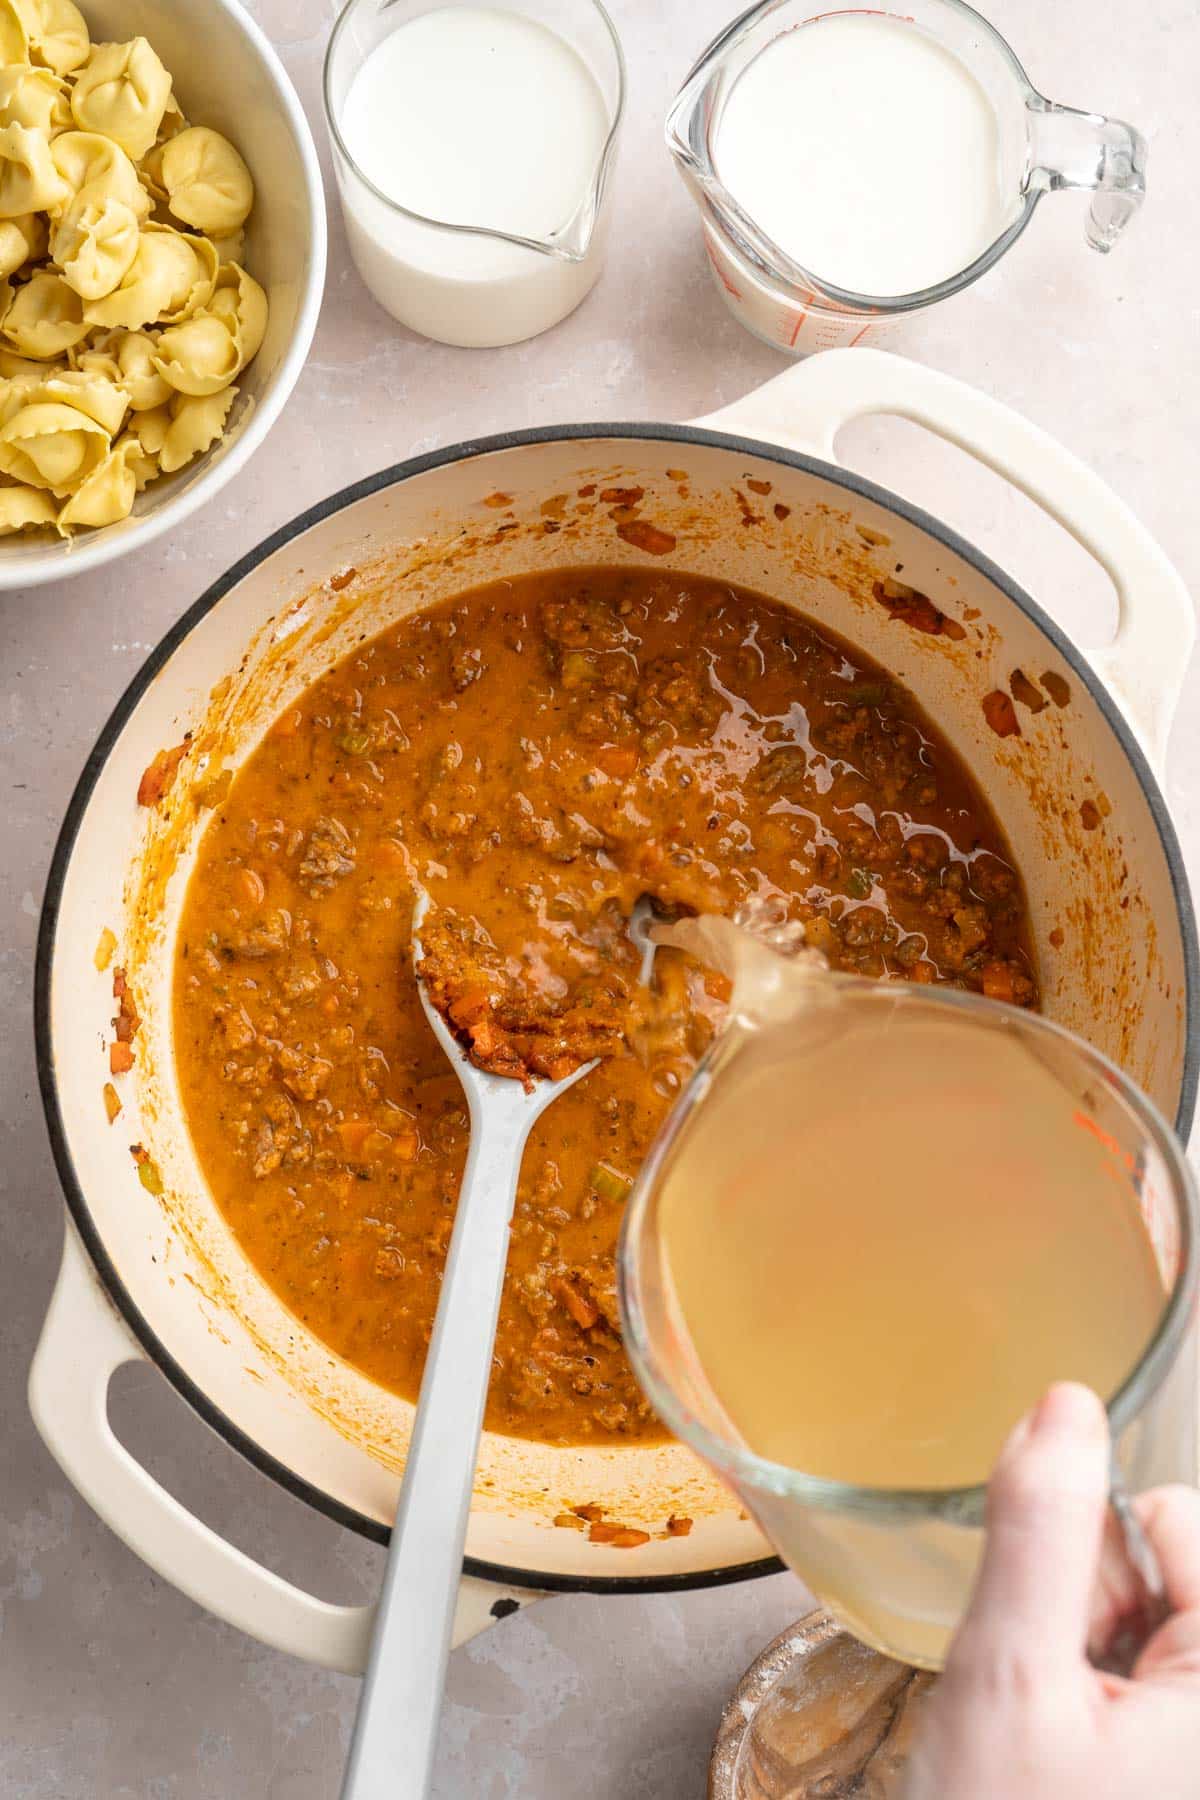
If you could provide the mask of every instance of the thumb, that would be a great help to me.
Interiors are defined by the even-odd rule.
[[[986,1542],[975,1589],[952,1655],[1026,1655],[1035,1648],[1040,1661],[1081,1662],[1088,1633],[1091,1595],[1099,1558],[1108,1501],[1110,1445],[1106,1412],[1096,1394],[1076,1383],[1055,1384],[1009,1438],[989,1485]]]

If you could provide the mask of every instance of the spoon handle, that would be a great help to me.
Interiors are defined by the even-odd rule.
[[[439,1714],[509,1241],[509,1231],[523,1147],[535,1111],[530,1106],[474,1107],[470,1144],[417,1411],[342,1792],[342,1800],[423,1800],[428,1791],[437,1738]]]

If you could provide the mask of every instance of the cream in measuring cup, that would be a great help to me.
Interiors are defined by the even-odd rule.
[[[799,353],[876,336],[894,318],[944,297],[979,277],[1016,240],[1042,193],[1062,185],[1096,188],[1088,240],[1107,250],[1143,195],[1144,141],[1128,125],[1050,104],[1031,87],[1009,46],[961,0],[909,0],[903,13],[834,4],[814,13],[808,0],[766,0],[717,39],[691,74],[670,115],[667,140],[702,211],[708,253],[727,300],[741,321],[772,343]]]
[[[516,342],[549,327],[580,302],[600,272],[601,212],[608,161],[621,103],[620,51],[605,16],[588,0],[561,8],[564,33],[510,6],[418,6],[399,0],[354,0],[335,27],[326,66],[326,95],[350,248],[360,272],[377,300],[399,321],[451,345],[482,346]]]

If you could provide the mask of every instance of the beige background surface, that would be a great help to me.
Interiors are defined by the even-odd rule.
[[[478,432],[567,420],[691,417],[749,389],[782,365],[729,319],[703,265],[692,210],[665,157],[659,129],[670,95],[705,42],[733,10],[733,0],[614,0],[632,74],[609,262],[599,287],[576,315],[547,337],[505,352],[460,352],[422,343],[394,326],[370,301],[349,264],[335,215],[324,311],[310,361],[290,406],[243,479],[173,538],[94,578],[0,600],[0,788],[5,826],[0,868],[0,965],[7,1024],[0,1036],[0,1421],[0,1793],[24,1800],[317,1800],[336,1794],[356,1686],[271,1653],[209,1619],[140,1566],[69,1489],[35,1437],[24,1408],[24,1376],[58,1259],[62,1208],[36,1096],[29,1018],[37,911],[58,821],[91,742],[120,691],[167,626],[233,560],[297,511],[380,466]],[[975,382],[1035,419],[1091,462],[1134,506],[1194,585],[1200,578],[1200,307],[1194,188],[1200,153],[1193,75],[1200,62],[1200,11],[1193,0],[1154,0],[1119,12],[1111,0],[992,0],[991,13],[1045,93],[1132,119],[1151,137],[1150,202],[1125,243],[1106,261],[1085,250],[1079,197],[1050,198],[1017,249],[985,283],[903,331],[895,347]],[[500,1627],[453,1658],[436,1792],[439,1800],[691,1800],[702,1793],[707,1752],[724,1697],[758,1648],[803,1608],[799,1585],[786,1578],[676,1599],[558,1598]],[[331,1598],[363,1597],[378,1573],[378,1554],[273,1489],[199,1425],[154,1373],[129,1371],[113,1401],[117,1428],[162,1480],[235,1542]],[[940,514],[995,557],[1079,636],[1104,636],[1112,595],[1088,561],[1026,504],[952,451],[899,426],[854,428],[842,447],[849,460]],[[332,0],[257,0],[252,9],[280,47],[324,145],[316,96]],[[1167,790],[1194,873],[1199,857],[1200,685],[1193,670],[1173,744]]]

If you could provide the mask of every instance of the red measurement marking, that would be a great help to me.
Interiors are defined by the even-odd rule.
[[[740,300],[742,296],[739,290],[729,278],[721,265],[711,244],[706,238],[705,243],[706,253],[717,275],[725,289],[734,297]]]
[[[1088,1132],[1132,1174],[1136,1168],[1136,1160],[1132,1153],[1124,1149],[1116,1139],[1102,1129],[1090,1115],[1078,1108],[1073,1115],[1073,1123]]]

